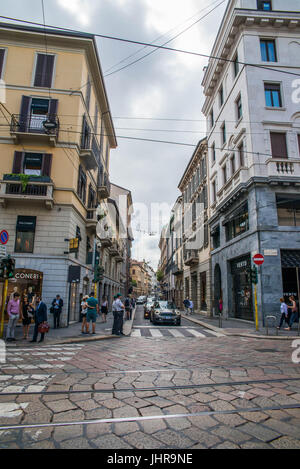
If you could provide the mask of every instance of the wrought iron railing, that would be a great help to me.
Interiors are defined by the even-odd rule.
[[[59,128],[59,122],[58,115],[54,114],[50,116],[45,115],[33,114],[26,116],[18,114],[13,114],[11,118],[11,132],[28,133],[32,133],[58,136]]]

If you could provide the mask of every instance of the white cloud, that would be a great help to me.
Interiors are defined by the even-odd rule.
[[[89,25],[92,17],[92,6],[90,1],[84,0],[56,0],[58,5],[69,13],[74,16],[77,22],[84,26]]]
[[[145,88],[144,93],[137,96],[135,100],[131,104],[131,110],[132,108],[131,115],[134,116],[141,116],[141,114],[145,113],[148,115],[159,115],[162,107],[163,101],[163,94],[162,90],[155,85],[151,85]]]

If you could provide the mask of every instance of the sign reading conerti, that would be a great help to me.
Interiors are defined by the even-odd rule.
[[[17,280],[42,280],[43,278],[43,274],[42,272],[29,270],[23,269],[16,269],[15,272],[15,277],[13,277]]]

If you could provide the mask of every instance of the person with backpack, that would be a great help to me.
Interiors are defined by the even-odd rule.
[[[125,311],[126,313],[125,320],[130,320],[131,318],[132,309],[131,300],[130,296],[128,295],[125,299],[124,306],[125,304]]]
[[[183,302],[185,309],[185,311],[187,315],[189,314],[190,302],[189,297],[187,297]]]

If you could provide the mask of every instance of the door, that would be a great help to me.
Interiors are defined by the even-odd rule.
[[[251,264],[250,255],[249,257],[245,257],[232,262],[233,291],[233,295],[234,317],[237,318],[247,320],[254,321],[252,293],[251,273],[250,275]]]

